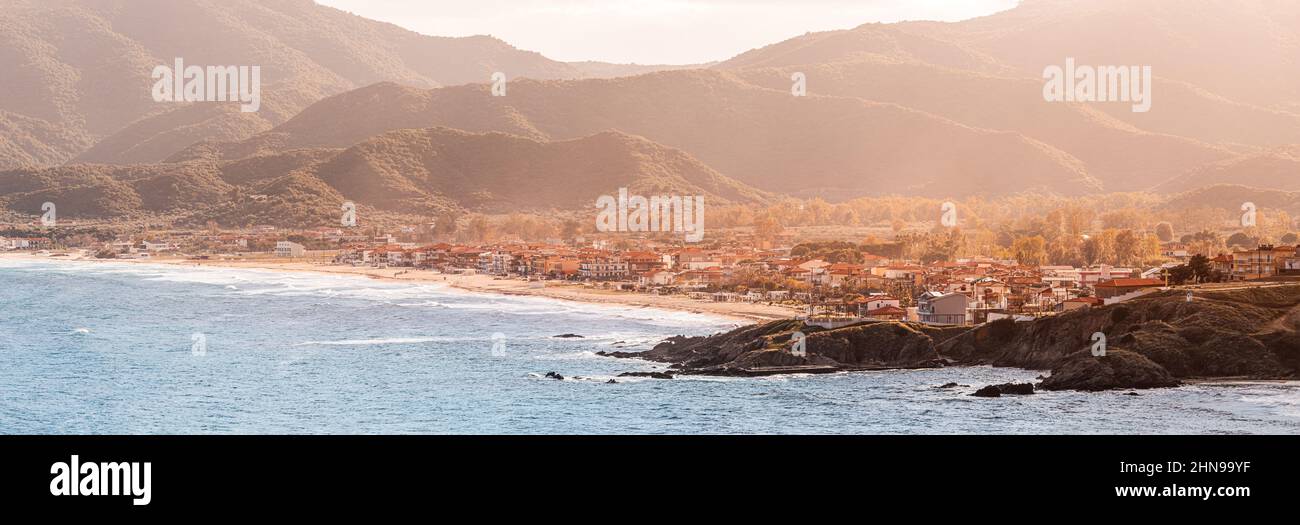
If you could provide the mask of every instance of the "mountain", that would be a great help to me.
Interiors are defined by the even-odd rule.
[[[1259,153],[1245,155],[1198,167],[1179,177],[1160,185],[1156,190],[1171,192],[1183,191],[1216,183],[1229,183],[1262,188],[1272,188],[1281,190],[1300,191],[1300,144],[1269,149]]]
[[[158,161],[199,139],[239,140],[283,122],[303,108],[327,96],[384,80],[425,87],[489,81],[493,72],[506,72],[509,78],[582,78],[643,72],[658,67],[593,63],[573,65],[555,61],[487,36],[452,38],[427,36],[303,0],[0,0],[0,66],[6,73],[0,81],[0,164],[0,168],[78,162],[125,163]],[[263,107],[253,115],[230,110],[233,104],[179,104],[154,102],[151,93],[153,67],[172,64],[176,56],[193,65],[258,65],[262,69]]]
[[[1295,39],[1295,28],[1300,26],[1300,4],[1287,0],[1096,0],[1084,2],[1069,0],[1023,0],[1017,8],[989,16],[951,24],[922,22],[902,24],[933,37],[956,42],[1039,79],[1045,65],[1062,63],[1066,57],[1075,57],[1080,64],[1111,65],[1151,65],[1157,78],[1198,87],[1206,92],[1239,103],[1296,114],[1300,108],[1300,42]]]
[[[1077,158],[1106,191],[1143,191],[1205,164],[1233,158],[1239,153],[1229,146],[1213,144],[1179,136],[1145,131],[1087,105],[1047,103],[1041,99],[1042,81],[945,68],[923,63],[871,58],[847,62],[739,70],[733,73],[751,84],[787,90],[794,72],[806,74],[811,92],[890,103],[947,118],[969,126],[1014,132],[1032,138]],[[1300,142],[1300,119],[1296,119],[1295,138]],[[1130,152],[1118,156],[1117,151]]]
[[[80,164],[49,168],[0,171],[0,202],[15,213],[34,214],[44,202],[55,202],[61,218],[130,218],[159,213],[181,217],[182,222],[201,224],[210,219],[229,225],[263,223],[290,226],[322,226],[337,221],[337,211],[344,200],[353,200],[366,211],[428,215],[450,211],[471,211],[495,213],[538,212],[592,208],[600,195],[617,195],[620,187],[640,195],[703,195],[709,204],[762,204],[772,197],[725,177],[685,153],[625,133],[607,132],[567,141],[545,142],[499,133],[479,134],[445,128],[399,130],[383,134],[344,149],[301,149],[223,162],[205,160],[126,166]]]
[[[291,148],[314,147],[344,147],[388,130],[437,126],[477,131],[498,131],[545,140],[566,140],[613,129],[686,151],[731,178],[768,191],[841,197],[871,194],[912,194],[938,197],[1038,189],[1066,194],[1081,194],[1101,189],[1077,159],[1044,143],[1017,133],[971,127],[911,108],[855,98],[823,96],[793,97],[790,92],[755,86],[730,73],[688,69],[614,79],[566,81],[523,80],[512,83],[506,97],[494,97],[483,84],[422,91],[386,82],[320,101],[281,126],[238,143],[196,145],[170,160],[233,159]]]
[[[1259,0],[1240,10],[1231,1],[1205,0],[1190,8],[1163,0],[1109,1],[1094,4],[1032,0],[1006,12],[957,23],[866,24],[849,30],[812,33],[750,51],[711,66],[711,71],[670,71],[619,79],[513,83],[507,98],[492,99],[480,85],[421,91],[380,85],[319,103],[283,125],[238,144],[196,146],[176,157],[184,160],[213,154],[228,159],[281,147],[344,146],[389,129],[442,125],[476,131],[501,131],[545,140],[566,139],[614,128],[687,151],[727,175],[769,191],[840,198],[885,193],[937,196],[1041,190],[1066,195],[1100,191],[1178,191],[1207,184],[1240,182],[1207,167],[1231,163],[1249,167],[1247,160],[1300,140],[1300,112],[1293,111],[1289,89],[1258,91],[1223,89],[1220,73],[1237,75],[1240,82],[1255,82],[1232,57],[1215,51],[1194,75],[1182,43],[1225,33],[1206,24],[1205,17],[1221,17],[1241,25],[1226,34],[1254,33],[1244,45],[1280,62],[1254,72],[1268,72],[1267,84],[1296,84],[1294,42],[1275,24],[1300,12],[1294,5]],[[1043,100],[1043,67],[1063,64],[1068,56],[1082,64],[1151,65],[1155,74],[1151,112],[1133,113],[1130,103],[1056,103]],[[792,74],[805,74],[809,96],[798,100],[789,96]],[[1271,173],[1256,172],[1247,178],[1260,187],[1286,186]],[[1071,38],[1063,39],[1049,30],[1058,27]]]
[[[615,130],[682,151],[727,177],[765,191],[842,200],[865,195],[894,194],[941,197],[1038,191],[1062,195],[1123,191],[1179,192],[1212,184],[1245,184],[1261,188],[1292,189],[1294,145],[1300,144],[1300,41],[1294,38],[1300,4],[1283,0],[1028,0],[1002,13],[954,23],[907,22],[810,33],[700,66],[651,66],[556,62],[489,37],[447,38],[426,36],[303,0],[0,0],[0,65],[12,74],[0,78],[0,168],[75,163],[128,164],[226,162],[301,148],[349,148],[386,132],[442,126],[476,133],[499,132],[553,144]],[[233,104],[155,104],[149,94],[151,68],[180,55],[191,64],[261,64],[265,103],[257,113],[240,113]],[[1071,58],[1083,65],[1152,66],[1152,110],[1134,113],[1131,103],[1062,103],[1043,100],[1043,70]],[[486,83],[497,70],[508,74],[507,97],[491,97]],[[806,76],[808,97],[791,96],[791,77]]]
[[[1288,191],[1265,189],[1241,185],[1222,184],[1197,188],[1172,195],[1158,207],[1167,210],[1218,209],[1226,210],[1231,217],[1237,214],[1242,203],[1250,202],[1255,204],[1261,209],[1285,210],[1289,214],[1300,215],[1300,191]]]
[[[748,51],[713,66],[717,69],[730,70],[847,62],[869,59],[931,64],[943,68],[989,74],[1008,74],[1014,70],[993,57],[959,43],[908,30],[902,24],[865,24],[854,29],[810,33],[761,48]]]

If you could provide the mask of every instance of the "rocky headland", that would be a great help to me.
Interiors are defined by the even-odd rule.
[[[867,322],[829,330],[791,319],[752,325],[705,337],[673,337],[645,352],[609,352],[602,355],[669,363],[674,373],[741,376],[979,365],[1052,370],[1037,389],[1094,391],[1170,387],[1192,379],[1292,379],[1300,366],[1300,286],[1275,286],[1216,291],[1197,291],[1189,302],[1184,291],[1159,292],[1114,305],[1073,311],[1028,322],[1001,320],[973,327],[938,327],[906,322]],[[1095,332],[1106,335],[1105,356],[1094,356]],[[796,332],[806,335],[802,355],[796,349]]]

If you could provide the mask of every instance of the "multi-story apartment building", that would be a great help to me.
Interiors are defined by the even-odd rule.
[[[1232,255],[1232,279],[1254,279],[1272,277],[1285,267],[1285,261],[1288,256],[1296,254],[1294,248],[1279,248],[1272,245],[1262,245],[1253,250],[1235,251]]]
[[[602,256],[602,257],[583,258],[580,262],[578,276],[584,279],[605,280],[619,280],[629,278],[629,267],[627,261],[617,256]]]

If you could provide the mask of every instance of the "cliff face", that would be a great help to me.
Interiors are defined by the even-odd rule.
[[[758,375],[766,373],[813,372],[898,368],[917,368],[943,366],[942,358],[937,351],[934,337],[943,331],[908,323],[872,322],[831,330],[808,326],[797,320],[784,320],[744,327],[728,332],[705,337],[674,337],[660,344],[650,351],[637,353],[617,352],[606,354],[615,357],[634,357],[660,362],[668,362],[683,373],[722,375]],[[797,355],[790,351],[796,331],[806,334],[806,356]]]
[[[1107,335],[1108,355],[1122,349],[1145,359],[1115,359],[1119,366],[1141,367],[1148,360],[1175,378],[1242,377],[1272,379],[1292,377],[1300,366],[1300,286],[1286,286],[1213,292],[1196,292],[1190,303],[1183,292],[1161,292],[1116,305],[1072,312],[1028,323],[1001,321],[982,325],[939,344],[939,353],[962,364],[987,364],[1031,368],[1055,368],[1076,359],[1072,354],[1092,348],[1095,331]],[[1045,388],[1066,383],[1046,382]]]
[[[1180,382],[1176,379],[1164,368],[1141,355],[1127,350],[1111,348],[1104,357],[1095,357],[1088,351],[1082,351],[1072,354],[1061,361],[1053,369],[1051,375],[1043,380],[1039,387],[1049,390],[1073,390],[1100,391],[1118,388],[1132,388],[1141,389],[1179,386]]]
[[[1190,303],[1182,292],[1161,292],[1116,305],[1071,312],[1030,322],[999,321],[972,328],[962,327],[937,328],[913,323],[870,322],[832,330],[810,327],[797,320],[774,321],[705,337],[674,337],[642,353],[615,352],[604,355],[639,358],[668,363],[682,373],[729,375],[936,367],[948,364],[1002,366],[1052,370],[1052,375],[1039,386],[1046,389],[1103,390],[1117,388],[1151,388],[1177,386],[1180,379],[1240,377],[1262,379],[1293,378],[1300,364],[1300,285],[1212,292],[1198,291]],[[1097,358],[1090,353],[1096,331],[1107,335],[1106,356]],[[790,352],[795,331],[806,334],[806,357]]]

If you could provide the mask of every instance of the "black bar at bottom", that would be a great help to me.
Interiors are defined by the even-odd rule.
[[[1102,509],[1125,507],[1193,511],[1288,508],[1300,462],[1300,436],[831,436],[827,437],[721,436],[628,437],[560,436],[514,437],[474,436],[0,436],[0,500],[8,510],[16,507],[143,513],[221,507],[227,510],[265,507],[330,512],[340,507],[426,508],[434,501],[441,510],[497,508],[502,505],[546,509],[580,495],[603,498],[613,490],[630,509],[652,504],[677,504],[681,500],[723,503],[729,498],[860,497],[881,503],[922,505],[1001,502],[1026,507]],[[121,495],[51,494],[67,487],[56,480],[59,462],[70,470],[74,454],[80,467],[120,463],[103,471],[122,473],[122,463],[132,464],[138,486],[119,488]],[[94,483],[78,472],[78,488],[113,490],[101,471]],[[147,504],[143,505],[143,466],[149,464]]]

